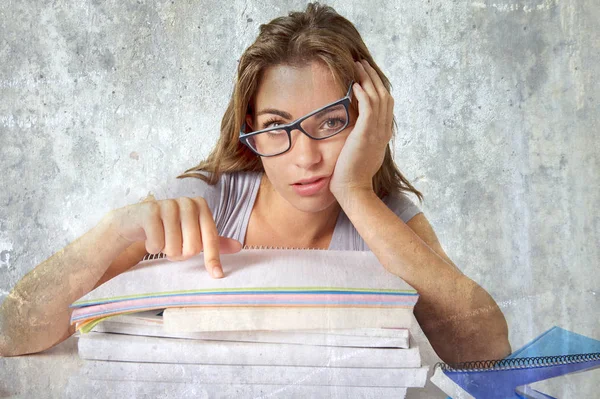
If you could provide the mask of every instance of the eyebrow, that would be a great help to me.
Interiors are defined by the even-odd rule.
[[[288,119],[292,119],[292,116],[288,113],[287,112],[271,108],[267,108],[262,110],[258,112],[256,116],[260,116],[264,114],[274,114],[282,117]],[[320,116],[328,112],[326,111],[328,110],[323,110],[314,115],[316,116]],[[315,111],[310,111],[313,112]]]
[[[267,108],[262,110],[257,113],[257,117],[264,114],[274,114],[282,117],[288,119],[292,119],[292,118],[291,114],[287,113],[287,112],[271,108]]]

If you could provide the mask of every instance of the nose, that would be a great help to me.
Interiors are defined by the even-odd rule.
[[[290,151],[295,163],[302,168],[308,168],[320,161],[322,157],[319,140],[315,140],[311,138],[298,129],[291,132],[292,140],[292,147]]]

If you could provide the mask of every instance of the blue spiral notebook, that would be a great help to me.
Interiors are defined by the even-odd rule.
[[[553,397],[528,387],[528,384],[567,374],[589,370],[600,367],[600,341],[555,326],[506,358],[501,360],[495,360],[476,362],[468,362],[451,365],[443,363],[436,364],[434,374],[430,380],[453,399],[479,398],[500,399],[519,399],[535,397],[546,399],[553,399]]]

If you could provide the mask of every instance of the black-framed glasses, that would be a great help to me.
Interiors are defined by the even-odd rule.
[[[354,82],[352,80],[345,97],[330,104],[324,106],[292,122],[248,133],[245,132],[246,124],[244,121],[240,131],[239,140],[259,156],[269,157],[279,155],[288,151],[292,146],[291,132],[297,129],[312,139],[317,140],[322,140],[333,136],[344,130],[348,125],[350,121],[349,107],[352,99],[352,86]]]

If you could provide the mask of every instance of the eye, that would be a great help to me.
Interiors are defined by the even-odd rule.
[[[266,128],[271,127],[273,127],[269,125],[276,123],[277,124],[283,124],[280,119],[272,118],[263,123],[262,125],[262,129],[266,129]]]
[[[330,118],[326,120],[325,120],[323,124],[325,128],[333,129],[341,126],[344,125],[345,122],[346,121],[340,118]]]

